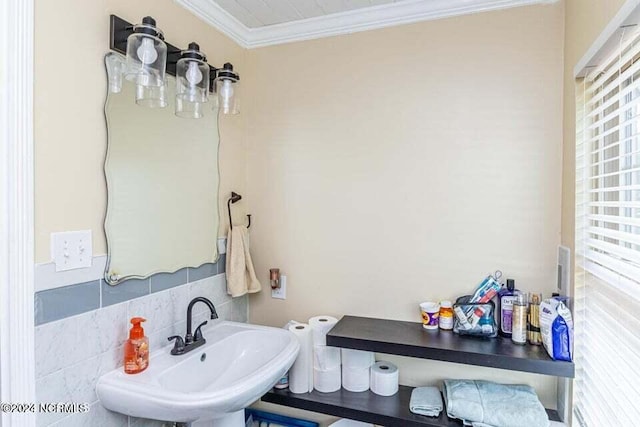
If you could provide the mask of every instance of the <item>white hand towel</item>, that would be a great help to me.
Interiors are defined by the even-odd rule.
[[[261,291],[261,285],[256,276],[249,249],[248,229],[244,226],[235,225],[229,232],[227,242],[226,266],[227,288],[227,293],[233,297],[238,297],[248,293],[253,293]]]

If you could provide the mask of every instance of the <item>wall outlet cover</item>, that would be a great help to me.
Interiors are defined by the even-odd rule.
[[[272,289],[272,298],[278,299],[282,299],[282,300],[286,299],[287,276],[281,274],[280,279],[280,287],[276,289]]]
[[[51,233],[51,255],[56,267],[56,272],[65,271],[74,269],[91,267],[92,263],[92,239],[91,230]]]

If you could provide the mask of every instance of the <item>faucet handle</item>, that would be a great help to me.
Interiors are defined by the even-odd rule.
[[[202,336],[201,328],[207,324],[209,322],[207,321],[203,321],[196,329],[194,335],[194,340],[195,342],[199,341],[203,339],[203,334]]]
[[[185,343],[182,337],[177,335],[175,336],[168,337],[168,341],[176,340],[175,341],[174,347],[171,351],[171,355],[181,354],[184,352],[185,348]]]

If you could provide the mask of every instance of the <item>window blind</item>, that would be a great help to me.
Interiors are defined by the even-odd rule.
[[[640,424],[640,302],[640,33],[621,38],[618,46],[608,59],[577,83],[576,145],[576,233],[575,344],[576,378],[574,384],[574,425],[585,427],[630,426]]]

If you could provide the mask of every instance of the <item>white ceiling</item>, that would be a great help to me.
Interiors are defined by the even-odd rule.
[[[421,21],[542,3],[552,3],[558,0],[174,0],[184,7],[246,48],[252,48],[337,35]]]
[[[409,1],[407,0],[282,0],[212,0],[248,28],[253,28],[317,17],[396,2]]]

